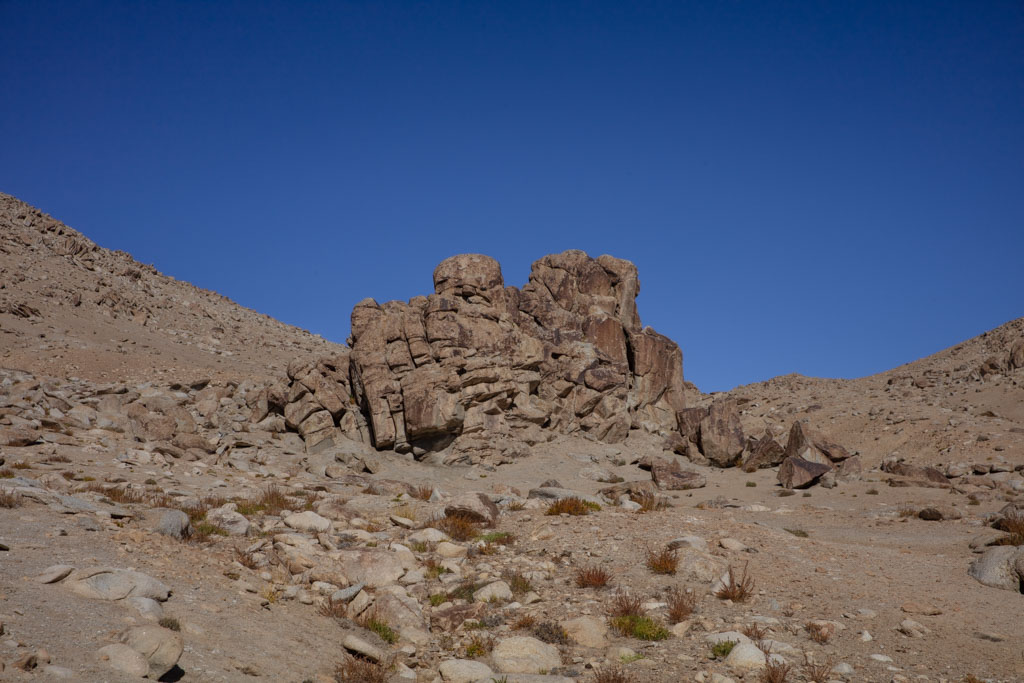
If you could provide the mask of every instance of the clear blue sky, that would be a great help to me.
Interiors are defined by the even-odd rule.
[[[370,295],[381,301],[429,293],[435,263],[456,252],[483,252],[501,261],[507,284],[523,285],[533,259],[570,248],[631,259],[641,269],[641,320],[682,345],[686,377],[708,392],[787,373],[848,377],[874,373],[926,355],[1024,314],[1024,5],[1020,2],[573,2],[100,2],[0,1],[0,188],[48,211],[102,244],[292,324],[344,342],[353,303]]]

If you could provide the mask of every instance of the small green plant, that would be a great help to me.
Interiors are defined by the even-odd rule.
[[[160,626],[176,632],[180,632],[181,628],[179,620],[173,617],[166,617],[166,616],[159,619],[158,623]]]
[[[475,539],[480,533],[480,523],[474,518],[468,515],[456,513],[431,521],[429,525],[443,532],[456,541],[470,541]]]
[[[581,499],[577,497],[567,497],[556,501],[549,507],[545,514],[551,516],[555,516],[565,514],[576,516],[581,516],[586,515],[593,511],[600,511],[601,508],[599,504]]]
[[[794,536],[801,538],[809,538],[809,533],[803,529],[793,528],[785,528],[784,530]]]
[[[448,600],[448,596],[443,593],[437,593],[429,596],[429,601],[432,607],[436,607],[442,604]]]
[[[481,535],[478,540],[482,541],[489,544],[508,545],[512,545],[515,541],[515,535],[509,532],[493,531]]]
[[[203,543],[215,536],[228,536],[227,531],[220,527],[204,520],[195,522],[191,526],[191,531],[188,536],[188,540],[195,543]]]
[[[737,643],[736,641],[728,640],[722,640],[711,645],[711,654],[714,659],[725,659],[731,652]]]
[[[517,595],[521,595],[531,592],[533,588],[529,580],[521,573],[517,571],[510,571],[504,573],[503,577],[508,584],[512,592]]]
[[[644,659],[644,655],[638,653],[634,653],[630,655],[624,655],[620,657],[620,663],[627,664]]]
[[[663,640],[669,637],[669,631],[648,616],[625,615],[612,618],[611,623],[612,627],[621,634],[634,637],[641,640],[652,641]]]
[[[748,487],[752,488],[757,486],[757,483],[752,481],[747,481],[745,484],[746,487]]]
[[[471,659],[485,656],[490,653],[494,646],[494,641],[492,637],[480,634],[476,634],[472,638],[470,642],[465,648],[466,656]]]
[[[410,544],[410,548],[413,552],[422,553],[429,551],[429,545],[425,542],[421,541],[417,541]]]
[[[385,622],[377,617],[375,613],[360,621],[361,625],[368,630],[374,633],[387,643],[392,644],[396,643],[399,639],[398,633],[394,630]]]

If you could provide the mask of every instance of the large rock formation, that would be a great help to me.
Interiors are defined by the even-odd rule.
[[[677,412],[683,408],[682,353],[673,341],[641,325],[634,301],[640,289],[635,265],[606,255],[594,260],[581,251],[568,251],[535,261],[527,284],[521,289],[505,286],[498,262],[484,255],[458,255],[445,260],[434,270],[434,294],[405,302],[362,300],[352,312],[351,352],[315,362],[296,362],[289,369],[290,386],[276,390],[287,425],[301,434],[310,450],[346,438],[421,456],[446,449],[446,460],[469,459],[482,452],[511,458],[556,433],[582,433],[605,442],[620,442],[631,428],[667,435],[677,431]],[[274,412],[275,389],[257,411]]]

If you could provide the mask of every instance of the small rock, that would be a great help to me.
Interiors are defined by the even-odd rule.
[[[511,601],[513,597],[512,591],[507,583],[503,581],[496,581],[485,586],[476,591],[473,595],[474,601],[483,603],[494,601]]]
[[[45,584],[49,584],[59,582],[68,576],[75,568],[69,565],[54,565],[49,567],[39,574],[35,579],[38,583]]]
[[[184,645],[181,635],[174,631],[155,625],[144,625],[131,628],[122,635],[121,641],[144,656],[148,663],[149,674],[151,678],[158,679],[172,669],[177,663],[184,649]]]
[[[331,526],[331,521],[323,517],[312,511],[304,511],[304,512],[288,515],[283,521],[289,527],[300,531],[313,532],[325,532],[329,530]]]
[[[345,635],[341,643],[345,649],[378,662],[384,658],[384,653],[379,649],[357,635],[349,633]]]
[[[604,648],[607,644],[606,636],[608,627],[604,620],[591,617],[584,616],[561,622],[560,624],[570,639],[582,646],[593,648]]]

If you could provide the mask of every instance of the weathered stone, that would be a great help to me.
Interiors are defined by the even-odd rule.
[[[455,659],[442,662],[439,667],[439,671],[443,680],[447,683],[474,683],[479,680],[488,680],[494,675],[490,667],[480,661]]]
[[[606,635],[608,630],[606,622],[602,619],[584,616],[561,622],[560,624],[570,639],[582,646],[593,648],[602,648],[607,646],[608,642]]]
[[[746,472],[751,473],[761,468],[768,468],[780,465],[785,458],[785,450],[771,435],[766,435],[759,439],[750,438],[746,445],[742,462],[742,469]]]
[[[652,479],[660,489],[669,490],[686,490],[704,487],[707,482],[706,477],[696,472],[682,469],[677,460],[670,463],[660,460],[652,464],[651,471]]]
[[[852,455],[846,449],[806,423],[798,421],[791,426],[785,451],[785,457],[801,457],[806,460],[823,464],[827,464],[844,460]]]
[[[237,536],[242,536],[247,535],[251,525],[248,519],[244,516],[237,512],[235,503],[228,503],[220,507],[209,510],[206,514],[205,520],[209,523],[214,525],[222,529],[230,535]]]
[[[799,488],[804,488],[813,484],[824,474],[831,471],[832,466],[808,461],[800,457],[790,456],[783,461],[778,470],[778,481],[786,489]]]
[[[85,570],[77,570],[68,577],[65,585],[77,594],[87,598],[105,600],[120,600],[130,597],[145,597],[160,601],[166,601],[171,591],[166,585],[144,573],[128,570],[104,568],[94,568]]]
[[[74,569],[72,565],[53,565],[42,571],[35,579],[38,583],[45,584],[49,584],[58,582],[69,576]]]
[[[536,674],[553,669],[561,665],[561,659],[558,648],[531,637],[520,636],[503,639],[495,646],[491,654],[494,664],[501,673],[519,673]]]
[[[333,553],[335,559],[344,575],[353,583],[364,583],[369,587],[374,588],[386,586],[395,583],[405,572],[401,559],[394,553],[381,550],[349,550]]]
[[[327,532],[331,527],[331,521],[312,511],[306,511],[289,515],[283,520],[286,526],[297,530],[311,532]]]
[[[485,586],[473,593],[473,597],[474,601],[484,603],[495,601],[511,601],[513,597],[512,591],[507,583],[503,581],[496,581]]]
[[[147,528],[157,533],[179,539],[187,537],[190,532],[191,527],[188,515],[180,510],[165,508],[154,508],[146,511],[141,521]]]
[[[704,456],[714,465],[720,467],[728,467],[737,463],[744,449],[744,438],[738,410],[735,401],[720,401],[711,405],[707,416],[700,422],[700,449]]]
[[[182,638],[179,633],[153,624],[132,627],[122,635],[121,641],[144,656],[148,664],[150,679],[159,679],[176,665],[183,651],[184,645]]]
[[[1020,593],[1024,592],[1024,548],[1012,546],[995,546],[987,550],[979,557],[972,562],[968,572],[970,576],[986,586],[1008,590]]]
[[[101,660],[106,662],[111,668],[135,677],[144,677],[149,674],[149,663],[145,656],[129,646],[122,643],[116,643],[102,647],[98,650],[97,654]]]

